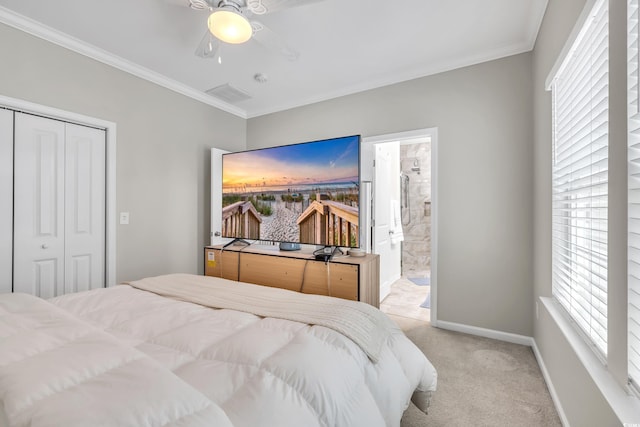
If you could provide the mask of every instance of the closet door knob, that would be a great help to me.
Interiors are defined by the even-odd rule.
[[[41,245],[42,249],[46,249],[50,246],[47,244],[43,244]]]

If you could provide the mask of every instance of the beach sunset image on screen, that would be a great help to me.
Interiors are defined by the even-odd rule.
[[[360,139],[359,135],[228,154],[223,155],[223,224],[222,236],[227,237],[333,246],[359,247],[359,173]]]

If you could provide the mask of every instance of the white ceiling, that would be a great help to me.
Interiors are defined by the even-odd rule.
[[[532,49],[548,0],[324,0],[260,16],[258,20],[277,33],[301,55],[297,61],[289,61],[252,40],[242,45],[225,45],[222,49],[222,64],[195,56],[194,52],[206,29],[207,13],[190,9],[186,0],[0,0],[0,21],[24,30],[156,82],[243,117],[253,117],[527,51]],[[228,83],[250,94],[252,98],[232,105],[209,96],[203,91]],[[267,83],[259,83],[253,79],[256,72],[268,76]]]

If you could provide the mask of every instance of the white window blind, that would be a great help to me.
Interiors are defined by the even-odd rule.
[[[552,293],[585,335],[606,358],[607,351],[607,219],[608,197],[608,0],[595,1],[593,9],[551,84],[553,107],[552,225]]]
[[[627,54],[628,64],[628,112],[629,116],[628,127],[628,186],[628,286],[628,373],[630,382],[636,389],[640,391],[640,117],[639,102],[640,92],[639,77],[640,69],[639,65],[638,8],[638,0],[630,0],[628,4],[628,50]]]

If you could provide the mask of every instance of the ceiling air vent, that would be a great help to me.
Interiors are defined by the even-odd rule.
[[[208,94],[229,103],[233,104],[252,98],[249,94],[235,87],[230,84],[225,84],[208,90],[205,92]]]

